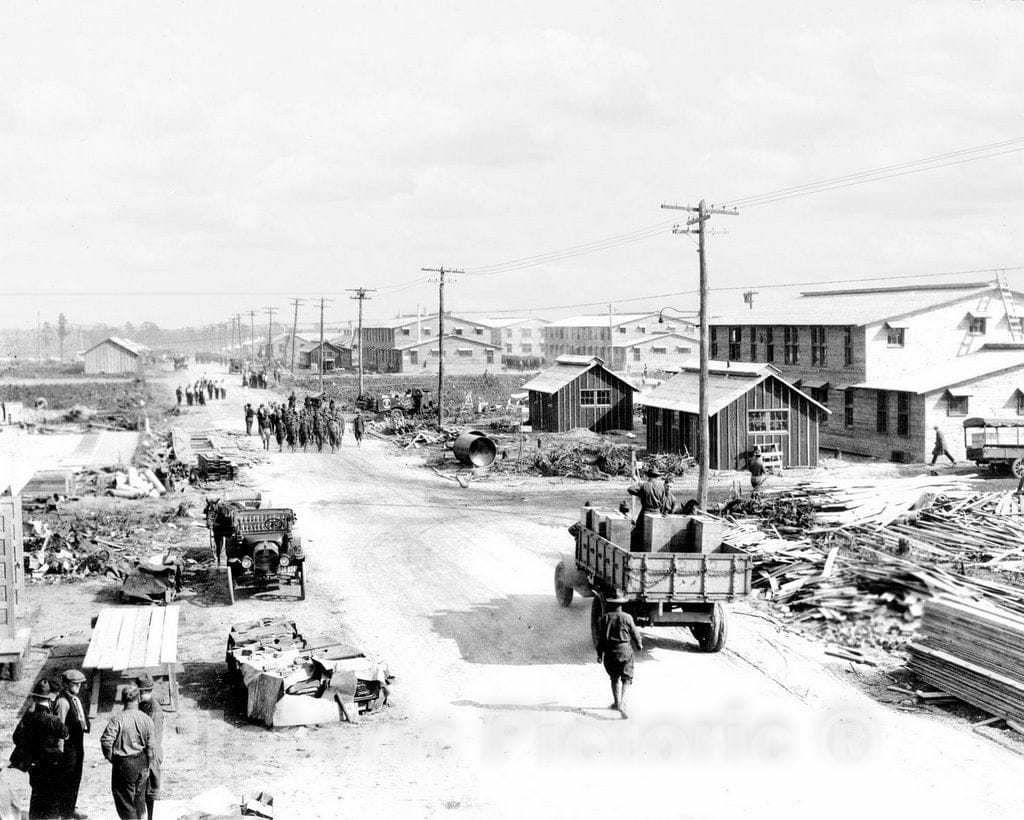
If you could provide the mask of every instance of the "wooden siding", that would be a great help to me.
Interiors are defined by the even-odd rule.
[[[740,470],[756,444],[776,443],[782,454],[784,466],[816,466],[819,446],[819,420],[824,414],[805,397],[774,377],[769,377],[749,390],[710,418],[710,448],[709,469]],[[697,414],[648,407],[646,411],[648,451],[687,453],[700,460]],[[789,434],[753,434],[749,432],[748,410],[789,409]]]
[[[136,373],[142,371],[142,360],[140,356],[132,354],[123,348],[106,340],[84,354],[84,373],[89,374],[113,374]]]
[[[923,396],[908,394],[910,410],[908,434],[900,434],[898,426],[898,391],[887,391],[888,426],[885,434],[877,431],[878,390],[858,388],[853,390],[853,426],[847,427],[845,423],[845,409],[846,391],[829,389],[828,404],[832,414],[821,429],[821,446],[824,450],[905,462],[919,461],[925,429],[923,414],[924,404]]]
[[[501,352],[495,348],[469,342],[462,338],[446,336],[444,340],[445,372],[450,375],[476,375],[488,372],[501,372]],[[417,346],[398,351],[392,351],[394,364],[399,371],[405,373],[437,373],[439,362],[437,338],[432,341],[428,340]],[[470,355],[459,355],[459,349],[469,351]]]
[[[530,391],[529,398],[531,424],[535,429],[550,432],[563,432],[577,428],[586,428],[599,433],[614,429],[633,430],[633,391],[601,367],[593,367],[553,394]],[[581,406],[581,391],[586,389],[607,389],[611,391],[611,407]]]

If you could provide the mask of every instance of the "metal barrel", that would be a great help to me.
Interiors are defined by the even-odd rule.
[[[472,430],[463,432],[455,439],[453,447],[454,453],[458,461],[466,466],[477,467],[486,467],[494,462],[496,455],[496,447],[493,441],[480,431]]]

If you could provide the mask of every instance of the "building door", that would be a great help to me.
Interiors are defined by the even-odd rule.
[[[489,365],[494,363],[494,350],[489,348],[485,350],[486,356],[486,361]]]

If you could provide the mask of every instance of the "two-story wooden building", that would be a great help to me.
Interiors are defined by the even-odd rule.
[[[624,352],[619,356],[626,356],[626,348],[629,343],[667,334],[678,334],[688,337],[694,337],[695,329],[692,324],[677,318],[661,318],[658,313],[612,314],[605,313],[576,316],[553,321],[544,329],[545,352],[549,358],[556,359],[564,355],[600,356],[615,369],[619,369],[615,351],[617,347]],[[633,356],[632,349],[628,355]]]
[[[730,361],[774,364],[787,379],[833,412],[821,431],[822,448],[896,461],[916,461],[930,449],[932,432],[921,395],[917,375],[952,372],[960,360],[982,361],[971,357],[994,344],[1014,344],[1024,339],[1016,307],[1023,297],[994,282],[975,282],[958,284],[813,291],[780,305],[716,315],[711,319],[710,357]],[[968,370],[988,367],[970,364]]]

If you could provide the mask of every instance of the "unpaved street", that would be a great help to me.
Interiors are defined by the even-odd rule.
[[[1006,776],[1018,763],[1014,755],[958,726],[881,706],[854,687],[844,666],[824,667],[820,648],[777,629],[747,606],[733,606],[729,647],[720,656],[697,653],[687,631],[649,629],[637,675],[630,721],[604,708],[610,700],[607,680],[589,645],[588,601],[561,610],[552,593],[552,571],[559,554],[573,543],[565,528],[591,487],[473,485],[466,491],[401,458],[393,447],[369,437],[358,450],[349,433],[340,454],[276,454],[252,471],[256,486],[270,491],[275,502],[296,507],[309,557],[310,598],[301,604],[243,602],[227,612],[232,620],[287,610],[306,628],[350,635],[364,650],[384,656],[399,674],[395,706],[377,721],[321,729],[299,744],[309,754],[301,768],[286,766],[265,786],[305,816],[329,817],[364,809],[406,816],[455,813],[473,816],[549,815],[614,810],[641,816],[805,816],[822,810],[833,816],[861,816],[877,793],[887,795],[888,811],[993,817],[1019,816],[1015,779]],[[271,733],[253,733],[251,751],[258,757],[282,745]],[[237,430],[234,410],[224,422]]]

